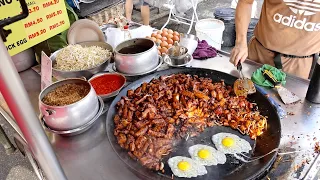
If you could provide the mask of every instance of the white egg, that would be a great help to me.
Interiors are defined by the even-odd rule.
[[[226,158],[225,154],[221,152],[210,146],[198,144],[199,145],[194,145],[189,148],[188,151],[190,155],[192,158],[193,159],[201,164],[206,166],[210,166],[219,164],[223,164],[226,162]]]
[[[216,147],[218,151],[220,151],[226,154],[232,154],[241,153],[246,152],[244,153],[249,153],[250,150],[252,150],[250,143],[236,135],[228,133],[219,133],[212,136],[212,140]]]
[[[173,157],[168,160],[168,164],[172,171],[175,176],[179,177],[190,178],[200,176],[207,174],[207,170],[206,170],[205,166],[204,166],[190,158],[181,156],[177,156]]]

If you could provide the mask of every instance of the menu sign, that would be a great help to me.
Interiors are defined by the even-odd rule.
[[[26,0],[28,6],[29,12],[29,16],[24,19],[4,27],[4,29],[11,29],[12,33],[7,37],[7,42],[5,42],[8,51],[11,56],[16,54],[37,44],[69,28],[70,25],[68,17],[64,0]],[[17,15],[23,13],[18,0],[0,0],[0,21]]]

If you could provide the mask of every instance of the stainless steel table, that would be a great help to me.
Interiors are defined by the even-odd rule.
[[[115,180],[134,180],[139,178],[133,174],[117,156],[113,151],[108,140],[105,129],[105,115],[102,115],[92,128],[83,134],[73,137],[63,137],[48,133],[47,134],[68,179],[73,180],[82,180],[93,179],[98,180],[102,179]],[[320,156],[313,154],[314,136],[320,140],[320,124],[317,122],[320,121],[320,105],[315,105],[303,100],[302,102],[294,105],[283,105],[275,91],[271,90],[267,90],[272,97],[288,112],[292,114],[281,120],[282,126],[282,132],[281,147],[289,147],[295,149],[310,149],[310,151],[291,155],[279,156],[273,167],[266,177],[272,179],[309,179],[313,180],[320,167]],[[229,62],[228,54],[223,52],[218,57],[202,61],[196,60],[192,61],[190,66],[217,70],[238,76],[236,69]],[[40,91],[40,76],[31,69],[20,73],[20,76],[28,93],[35,111],[39,114],[38,105],[38,95]],[[309,81],[290,76],[287,79],[286,87],[299,96],[304,99]],[[16,130],[19,134],[19,129],[12,118],[10,112],[2,98],[0,96],[0,112],[4,115],[7,120]],[[243,69],[245,76],[250,77],[253,71],[257,69],[260,65],[248,61],[243,65]],[[164,66],[160,69],[165,69],[168,67]],[[302,163],[307,160],[308,163]]]

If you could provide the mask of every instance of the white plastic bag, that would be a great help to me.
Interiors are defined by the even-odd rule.
[[[183,16],[185,13],[186,12],[193,7],[192,6],[191,0],[174,0],[175,8],[174,13]]]
[[[107,39],[107,43],[111,45],[114,48],[119,44],[125,40],[125,36],[124,31],[123,31],[119,28],[108,28],[105,32]],[[129,30],[131,38],[144,38],[151,35],[153,31],[153,28],[149,26],[140,26],[140,27],[135,29]]]

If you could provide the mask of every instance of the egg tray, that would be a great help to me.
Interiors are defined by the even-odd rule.
[[[116,113],[116,103],[120,100],[122,96],[126,96],[128,90],[138,88],[143,82],[150,82],[153,78],[158,78],[163,75],[168,75],[182,73],[186,74],[197,75],[200,77],[207,77],[216,82],[224,80],[227,85],[232,85],[237,78],[225,73],[217,71],[197,68],[176,68],[157,72],[151,75],[147,76],[132,83],[123,89],[113,101],[108,111],[106,122],[106,128],[109,140],[113,149],[119,157],[128,167],[134,174],[143,179],[154,180],[171,179],[172,177],[172,173],[166,161],[171,157],[176,156],[184,156],[189,157],[188,148],[196,144],[203,144],[215,147],[211,140],[212,135],[222,132],[235,134],[249,142],[253,150],[249,156],[256,156],[263,155],[274,149],[279,147],[281,135],[281,126],[280,119],[272,105],[264,95],[258,91],[258,92],[249,96],[249,101],[257,103],[261,114],[268,117],[268,128],[266,132],[255,141],[250,139],[249,136],[244,136],[239,132],[229,127],[219,126],[208,128],[198,136],[184,140],[176,144],[173,150],[169,155],[164,157],[163,161],[165,165],[164,169],[164,173],[152,171],[145,168],[138,162],[129,157],[126,150],[122,149],[118,144],[116,138],[113,134],[114,127],[113,118]],[[270,169],[276,158],[276,153],[273,153],[259,160],[249,163],[244,163],[238,160],[232,155],[227,155],[227,163],[220,165],[206,167],[208,174],[191,179],[203,180],[228,179],[232,180],[237,179],[258,179]],[[174,177],[175,180],[186,179],[182,178]]]
[[[123,28],[128,22],[124,16],[125,11],[124,8],[124,2],[120,2],[120,3],[114,5],[101,10],[100,11],[93,14],[88,15],[87,18],[95,22],[100,26],[110,23],[115,24],[120,28]]]

